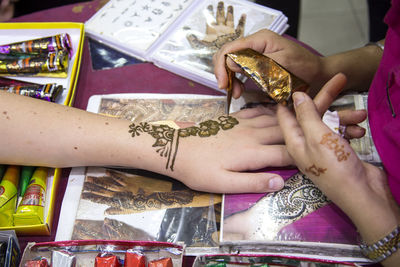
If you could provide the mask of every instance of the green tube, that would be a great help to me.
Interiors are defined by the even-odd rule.
[[[28,186],[30,180],[36,167],[34,166],[23,166],[21,170],[20,180],[19,195],[19,196],[23,197]]]

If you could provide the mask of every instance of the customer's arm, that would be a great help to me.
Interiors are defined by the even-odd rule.
[[[144,169],[164,174],[177,179],[194,189],[215,192],[266,192],[280,189],[284,182],[278,175],[259,172],[249,172],[269,166],[285,166],[292,162],[283,145],[281,133],[275,116],[271,116],[263,109],[251,109],[240,112],[233,117],[217,118],[202,125],[202,127],[196,126],[184,131],[174,130],[166,125],[154,126],[143,124],[132,125],[130,121],[108,117],[53,103],[0,91],[0,163],[8,164],[60,167],[83,166],[121,166]],[[278,178],[272,183],[272,177]]]

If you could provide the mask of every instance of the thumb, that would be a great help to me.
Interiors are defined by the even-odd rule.
[[[220,188],[220,193],[258,193],[273,192],[279,190],[284,186],[284,182],[283,178],[279,175],[274,173],[267,173],[261,172],[257,173],[247,172],[237,172],[229,171],[224,174],[220,176],[219,179],[213,181],[215,188]]]
[[[306,136],[318,129],[320,123],[322,123],[320,116],[316,107],[314,103],[310,97],[306,93],[300,92],[295,92],[292,97],[293,98],[294,106],[296,113],[297,120],[305,135]]]

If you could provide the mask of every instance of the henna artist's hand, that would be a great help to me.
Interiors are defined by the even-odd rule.
[[[263,54],[271,58],[291,72],[311,85],[311,86],[319,89],[320,83],[314,85],[315,82],[321,69],[321,58],[299,44],[269,30],[262,30],[253,34],[236,40],[223,45],[221,49],[215,54],[213,59],[214,63],[214,72],[217,79],[219,88],[223,89],[227,87],[228,81],[225,65],[225,55],[228,53],[238,51],[246,48],[250,48]],[[235,79],[233,86],[233,97],[238,99],[244,87],[238,79]],[[236,72],[240,72],[240,68],[230,59],[227,59],[228,68]]]
[[[193,34],[189,34],[187,38],[192,48],[197,49],[201,49],[205,48],[212,51],[214,53],[226,43],[234,40],[243,36],[244,32],[244,28],[246,19],[246,15],[242,14],[235,30],[234,25],[233,7],[230,5],[227,9],[227,14],[225,17],[224,2],[220,1],[218,4],[216,18],[214,15],[213,8],[212,4],[208,6],[209,15],[207,16],[206,27],[206,33],[205,37],[201,40],[197,36]]]
[[[297,119],[287,107],[279,106],[277,111],[279,123],[281,127],[288,151],[299,169],[308,176],[325,194],[331,200],[336,204],[350,217],[357,227],[363,238],[368,243],[373,243],[392,231],[399,221],[399,209],[391,194],[387,184],[385,172],[379,168],[360,160],[347,141],[330,130],[322,121],[313,102],[307,94],[299,92],[293,94],[294,105]],[[341,89],[346,80],[343,74],[338,74],[333,78],[322,88],[321,92],[337,91]]]

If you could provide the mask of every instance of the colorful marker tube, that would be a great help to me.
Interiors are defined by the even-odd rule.
[[[13,225],[13,214],[15,210],[17,199],[18,184],[20,173],[20,167],[18,166],[12,165],[8,166],[0,184],[0,227],[7,227]]]
[[[25,193],[22,200],[19,205],[15,214],[13,215],[14,219],[14,226],[24,225],[28,225],[41,224],[44,222],[44,212],[46,191],[46,187],[48,172],[48,168],[42,167],[37,167],[33,174]]]
[[[58,85],[54,83],[50,83],[52,84],[34,85],[27,85],[5,86],[0,86],[0,90],[6,91],[8,92],[17,94],[31,97],[49,101],[52,102],[56,102],[57,99],[60,94],[63,90],[63,89],[62,85]]]
[[[57,35],[19,42],[4,45],[0,46],[0,54],[19,54],[34,53],[39,54],[57,51],[63,50],[67,51],[70,56],[72,53],[72,47],[70,38],[69,34],[66,33],[62,34]]]
[[[23,166],[21,169],[19,187],[19,196],[22,197],[23,197],[25,193],[30,181],[34,171],[36,167],[34,166]]]
[[[68,56],[65,51],[60,51],[56,52],[50,52],[46,54],[33,55],[29,57],[20,59],[6,59],[0,60],[0,75],[7,76],[34,76],[47,77],[66,78],[68,75],[68,70],[69,60]]]

